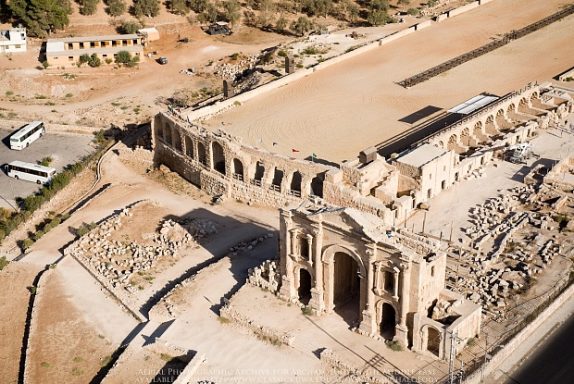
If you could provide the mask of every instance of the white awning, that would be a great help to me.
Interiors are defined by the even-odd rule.
[[[491,103],[500,97],[488,95],[478,95],[448,110],[448,112],[452,113],[465,114],[469,114],[476,110],[477,110]]]

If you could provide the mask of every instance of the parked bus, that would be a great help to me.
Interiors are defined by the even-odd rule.
[[[29,146],[33,142],[42,136],[45,132],[45,128],[43,122],[39,121],[33,121],[20,129],[13,134],[10,138],[10,148],[14,150],[21,150]]]
[[[35,164],[18,161],[14,161],[6,165],[6,171],[7,175],[14,178],[18,180],[24,180],[31,181],[35,182],[39,184],[43,184],[49,182],[52,178],[56,172],[56,169]]]

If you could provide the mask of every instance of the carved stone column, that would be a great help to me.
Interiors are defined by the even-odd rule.
[[[306,256],[308,261],[312,264],[313,262],[313,235],[309,234],[307,234],[306,237],[308,244],[308,254],[304,256]]]
[[[311,290],[311,307],[318,313],[325,311],[323,280],[323,265],[321,252],[322,250],[322,242],[323,234],[322,223],[319,222],[318,227],[313,231],[313,235],[309,243],[309,253],[310,261],[312,259],[315,275],[315,285]],[[312,241],[313,237],[315,241]]]
[[[292,301],[297,300],[293,270],[293,261],[292,257],[293,251],[294,237],[296,240],[297,229],[291,229],[292,227],[291,213],[286,211],[285,215],[286,227],[284,240],[285,246],[284,255],[281,256],[284,258],[284,268],[285,268],[280,291],[280,296],[287,300]]]
[[[399,323],[396,327],[395,340],[399,341],[404,347],[408,346],[408,338],[407,315],[409,310],[410,296],[410,275],[411,273],[410,268],[411,268],[410,261],[405,261],[400,264],[402,271],[401,291],[399,301],[400,299],[400,318]]]
[[[393,298],[396,300],[398,300],[399,296],[399,274],[400,270],[395,267],[394,270],[394,283]]]
[[[376,332],[376,317],[375,308],[374,285],[374,271],[377,252],[377,246],[376,243],[369,245],[369,249],[367,250],[368,260],[366,267],[367,280],[366,285],[367,288],[366,293],[367,295],[366,306],[362,313],[362,320],[359,329],[361,333],[373,336]]]

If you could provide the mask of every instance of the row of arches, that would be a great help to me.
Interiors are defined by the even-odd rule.
[[[537,108],[531,106],[534,99],[538,99],[538,93],[534,92],[528,97],[521,98],[518,103],[511,103],[505,108],[498,108],[495,113],[489,114],[485,119],[476,121],[472,126],[465,126],[458,132],[451,133],[438,141],[439,146],[458,153],[463,153],[470,149],[486,142],[492,137],[509,131],[517,124],[536,118],[537,116],[547,113]]]
[[[324,174],[318,174],[308,178],[298,170],[289,173],[278,167],[266,167],[263,161],[257,161],[253,166],[238,157],[228,158],[222,145],[216,141],[212,141],[206,144],[187,135],[182,136],[177,128],[161,121],[156,130],[157,136],[162,142],[188,158],[196,161],[208,168],[213,170],[224,176],[228,176],[241,181],[249,181],[253,184],[283,193],[291,194],[297,197],[304,197],[308,195],[323,197],[323,186]]]

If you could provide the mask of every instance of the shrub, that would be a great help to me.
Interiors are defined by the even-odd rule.
[[[402,345],[397,341],[395,340],[387,343],[387,345],[391,350],[396,351],[402,351],[403,349]]]
[[[38,163],[39,165],[46,166],[46,167],[50,165],[53,161],[52,157],[50,156],[49,156],[42,158]]]
[[[9,262],[6,258],[6,257],[2,256],[4,257],[0,257],[0,271],[4,269],[9,263]]]
[[[132,67],[138,64],[139,62],[139,57],[137,56],[132,57],[130,53],[127,51],[121,51],[116,54],[115,58],[115,62],[119,64],[122,64],[128,67]]]
[[[80,65],[86,63],[88,63],[90,59],[90,56],[87,54],[82,54],[79,58],[78,62],[79,62]]]
[[[21,243],[21,248],[24,250],[26,250],[32,246],[34,242],[32,239],[26,238],[28,239],[24,239]]]
[[[91,67],[99,67],[101,64],[101,60],[95,53],[91,55],[88,61],[88,65]]]

